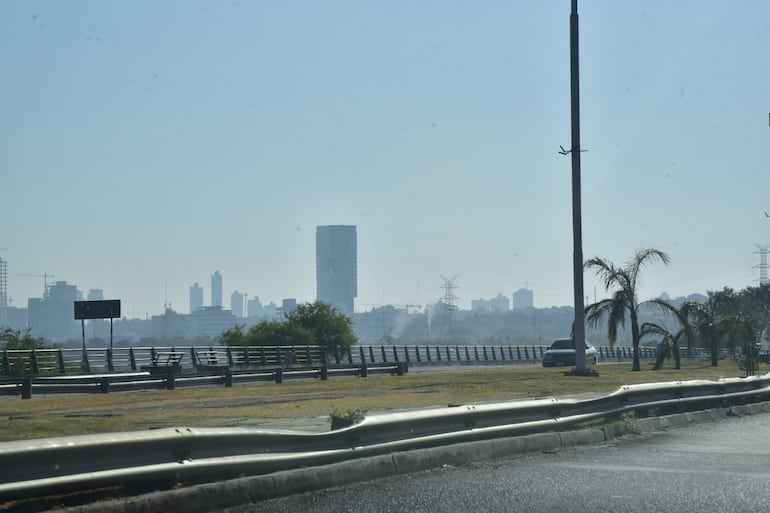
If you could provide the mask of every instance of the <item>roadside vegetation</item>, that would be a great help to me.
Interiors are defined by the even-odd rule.
[[[629,324],[633,356],[632,371],[641,371],[639,345],[645,340],[662,348],[654,369],[662,368],[665,357],[673,356],[675,369],[681,368],[680,348],[703,347],[709,349],[712,367],[717,367],[723,350],[746,361],[754,359],[750,365],[755,366],[770,320],[770,284],[747,288],[737,292],[729,288],[718,291],[709,291],[706,302],[688,300],[678,305],[659,298],[640,302],[637,292],[642,270],[654,263],[668,264],[670,260],[667,254],[655,248],[639,249],[630,260],[621,266],[596,256],[585,263],[585,268],[595,271],[610,296],[586,307],[586,324],[594,328],[606,323],[608,344],[613,348],[617,342],[619,333]],[[663,320],[640,322],[642,312],[657,314]]]
[[[284,314],[282,319],[261,321],[245,331],[242,325],[223,331],[218,341],[223,345],[232,346],[261,346],[278,345],[293,346],[318,345],[332,355],[336,349],[343,352],[359,342],[354,332],[351,319],[328,304],[318,300],[311,303],[300,304],[293,310]]]
[[[627,364],[605,364],[599,366],[600,376],[591,378],[565,377],[563,368],[510,368],[487,370],[411,373],[404,376],[376,376],[365,378],[340,378],[327,381],[297,381],[280,384],[266,383],[240,385],[230,388],[218,387],[84,395],[35,396],[28,401],[13,397],[0,398],[0,441],[184,426],[188,427],[263,426],[268,419],[328,419],[333,412],[366,411],[372,414],[390,410],[589,393],[609,393],[626,384],[743,376],[742,371],[733,363],[717,369],[704,362],[685,362],[681,370],[667,368],[654,373],[629,371]],[[760,368],[760,372],[768,372],[770,368]]]

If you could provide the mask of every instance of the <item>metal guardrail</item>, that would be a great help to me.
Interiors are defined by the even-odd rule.
[[[326,380],[330,377],[366,377],[370,374],[384,374],[403,375],[408,372],[408,365],[404,362],[383,364],[352,364],[279,367],[232,370],[227,367],[196,372],[180,373],[175,366],[158,366],[151,370],[133,373],[117,373],[71,376],[48,376],[0,379],[0,395],[20,395],[22,399],[30,399],[34,394],[108,393],[118,391],[128,391],[162,389],[173,390],[179,387],[222,385],[229,388],[235,384],[268,381],[280,383],[290,379],[315,379]]]
[[[105,487],[126,487],[155,489],[180,481],[188,484],[225,479],[241,475],[261,475],[294,468],[313,466],[399,451],[561,429],[588,421],[610,418],[633,411],[646,415],[654,410],[683,411],[769,400],[770,396],[770,378],[769,374],[761,377],[734,378],[717,381],[691,381],[625,386],[606,396],[584,400],[550,398],[503,403],[453,406],[417,411],[372,416],[349,428],[317,434],[237,428],[171,428],[148,431],[43,439],[0,443],[0,495],[7,500],[46,496]]]

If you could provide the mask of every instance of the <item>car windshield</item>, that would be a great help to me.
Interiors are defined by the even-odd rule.
[[[558,340],[553,343],[550,349],[574,349],[574,341],[564,339],[566,340]]]

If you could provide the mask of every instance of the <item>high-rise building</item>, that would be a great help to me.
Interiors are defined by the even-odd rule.
[[[533,300],[533,290],[523,288],[518,290],[513,293],[513,309],[518,310],[530,308],[533,308],[534,305]]]
[[[286,298],[282,300],[281,312],[284,314],[289,314],[293,312],[293,311],[297,309],[297,302],[296,298]]]
[[[189,288],[189,303],[190,313],[192,313],[199,309],[203,308],[204,296],[203,286],[202,288],[197,281]]]
[[[258,318],[262,317],[262,311],[263,307],[258,296],[256,296],[247,300],[247,316],[250,318]]]
[[[231,310],[233,315],[237,318],[244,318],[244,295],[236,290],[231,295]]]
[[[354,299],[357,295],[357,240],[356,227],[348,225],[317,226],[316,237],[316,265],[317,299],[330,304],[343,314],[352,316],[354,309]]]
[[[223,294],[222,277],[221,273],[217,270],[211,276],[211,306],[223,307]]]

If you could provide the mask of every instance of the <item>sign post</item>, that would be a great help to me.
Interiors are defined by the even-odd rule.
[[[89,367],[86,347],[84,321],[87,319],[110,319],[110,342],[108,358],[108,364],[111,371],[113,367],[112,361],[113,345],[113,319],[121,317],[121,305],[120,300],[104,300],[100,301],[74,301],[74,319],[81,320],[82,332],[83,354],[87,372],[89,371]]]

